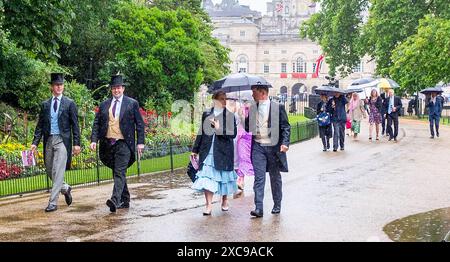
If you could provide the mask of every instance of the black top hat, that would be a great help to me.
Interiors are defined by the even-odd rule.
[[[63,73],[51,73],[51,81],[49,81],[49,84],[63,84],[64,82],[64,77]]]
[[[125,84],[123,80],[123,76],[118,74],[116,75],[112,75],[111,77],[111,81],[109,86],[111,87],[118,86],[124,86]]]

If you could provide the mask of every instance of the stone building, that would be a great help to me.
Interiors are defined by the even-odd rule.
[[[265,14],[252,10],[248,6],[240,5],[238,0],[224,0],[219,4],[215,4],[210,0],[204,0],[203,4],[205,9],[209,14],[215,26],[213,35],[220,40],[223,45],[231,49],[230,56],[231,63],[230,68],[233,73],[244,72],[263,76],[272,84],[271,95],[285,94],[286,97],[305,92],[310,93],[316,87],[328,82],[325,78],[328,73],[328,65],[323,62],[318,74],[315,74],[315,69],[318,58],[323,54],[319,45],[307,39],[300,39],[299,34],[299,25],[317,11],[318,7],[313,1],[303,0],[273,0],[267,3],[267,10]],[[362,58],[359,66],[354,69],[354,73],[343,79],[339,79],[340,85],[345,88],[352,80],[372,75],[375,69],[375,62],[368,62],[368,58]]]

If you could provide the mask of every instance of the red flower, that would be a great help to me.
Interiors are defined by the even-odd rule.
[[[98,106],[94,108],[94,112],[97,113],[99,112],[99,107]]]

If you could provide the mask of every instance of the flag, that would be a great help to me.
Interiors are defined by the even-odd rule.
[[[316,61],[316,65],[315,69],[314,76],[317,77],[319,76],[320,68],[321,68],[324,57],[323,53],[322,55],[320,55],[318,59]]]
[[[282,2],[278,2],[276,5],[276,12],[280,13],[280,11],[281,13],[284,7]]]

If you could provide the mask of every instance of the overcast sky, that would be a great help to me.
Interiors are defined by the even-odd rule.
[[[263,0],[239,0],[239,3],[242,5],[249,5],[252,10],[255,10],[260,12],[263,14],[267,13],[266,12],[266,2],[270,2],[271,1]],[[214,4],[222,2],[222,0],[212,0]]]

